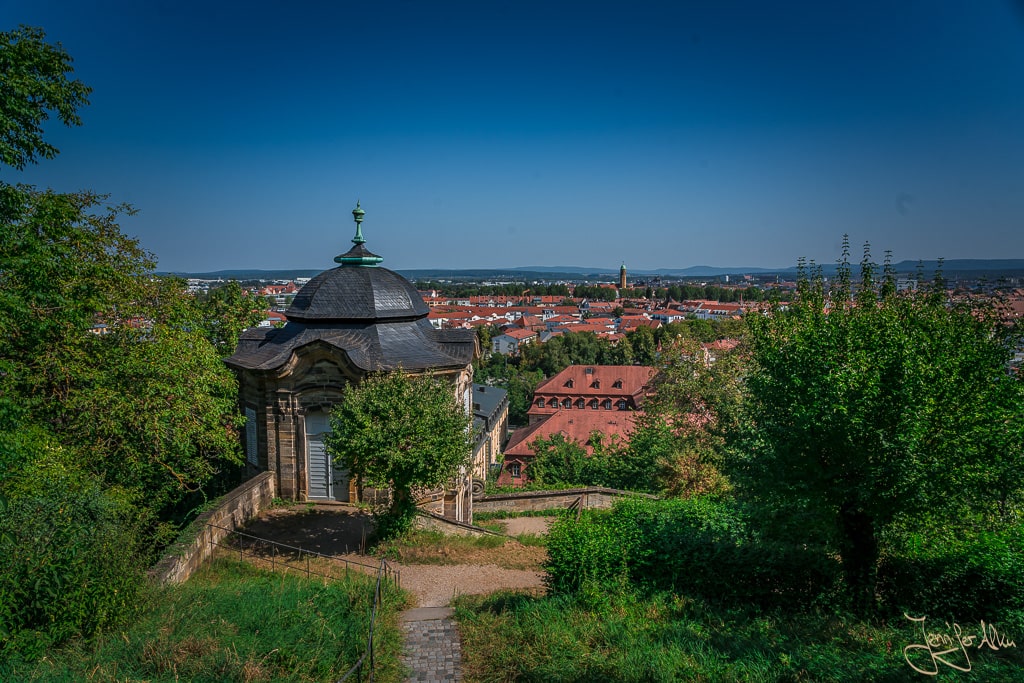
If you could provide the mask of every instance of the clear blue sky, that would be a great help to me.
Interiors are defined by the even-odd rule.
[[[5,0],[0,8],[0,27],[41,26],[75,58],[76,75],[94,88],[80,128],[49,127],[62,155],[19,174],[4,168],[1,177],[67,190],[90,188],[135,205],[139,212],[122,226],[158,257],[161,270],[193,271],[229,268],[325,268],[350,245],[354,201],[362,199],[368,245],[391,269],[574,265],[604,267],[784,266],[803,256],[827,263],[836,260],[842,233],[902,258],[1024,258],[1024,4],[1010,0],[814,2],[578,2],[547,0],[263,2]]]

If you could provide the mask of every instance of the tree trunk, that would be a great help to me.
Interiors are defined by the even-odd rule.
[[[875,600],[875,590],[879,550],[873,518],[855,503],[846,503],[840,508],[839,523],[843,538],[841,554],[845,583],[851,599],[851,606],[855,613],[867,617],[873,611]]]

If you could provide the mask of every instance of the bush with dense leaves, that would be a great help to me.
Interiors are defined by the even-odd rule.
[[[19,477],[20,481],[7,480],[0,494],[0,662],[37,657],[49,646],[75,636],[87,636],[120,623],[132,613],[143,577],[136,526],[130,517],[133,506],[102,489],[95,479],[59,461],[59,454],[38,453],[41,459]]]
[[[707,497],[667,500],[625,499],[608,512],[587,511],[578,519],[565,517],[554,525],[549,536],[548,553],[549,586],[556,592],[572,592],[591,582],[611,589],[628,584],[643,590],[668,590],[701,596],[710,601],[741,604],[778,605],[827,599],[835,591],[839,567],[819,548],[762,539],[736,504]]]
[[[963,623],[973,621],[999,622],[1018,630],[1024,627],[1024,528],[1018,525],[997,532],[910,534],[899,539],[897,547],[887,547],[882,553],[878,578],[878,594],[883,606],[896,615],[904,613]]]

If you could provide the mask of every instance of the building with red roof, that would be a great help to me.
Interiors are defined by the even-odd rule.
[[[518,430],[512,436],[504,451],[503,467],[497,483],[504,486],[518,486],[526,483],[529,464],[535,456],[531,446],[538,439],[548,439],[559,434],[567,441],[575,441],[583,446],[589,455],[593,453],[594,435],[599,433],[603,439],[627,443],[634,428],[637,412],[576,411],[565,410],[554,413],[541,421]]]
[[[533,403],[528,413],[531,425],[560,410],[588,411],[636,411],[641,409],[651,381],[656,372],[655,368],[643,366],[571,365],[538,386],[534,394]]]

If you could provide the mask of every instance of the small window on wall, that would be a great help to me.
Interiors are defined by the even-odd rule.
[[[245,435],[246,455],[248,463],[258,467],[259,466],[257,442],[257,434],[256,413],[254,409],[246,407],[245,412],[246,421],[245,428]]]
[[[509,472],[512,478],[519,478],[521,475],[521,467],[520,463],[509,463]]]

